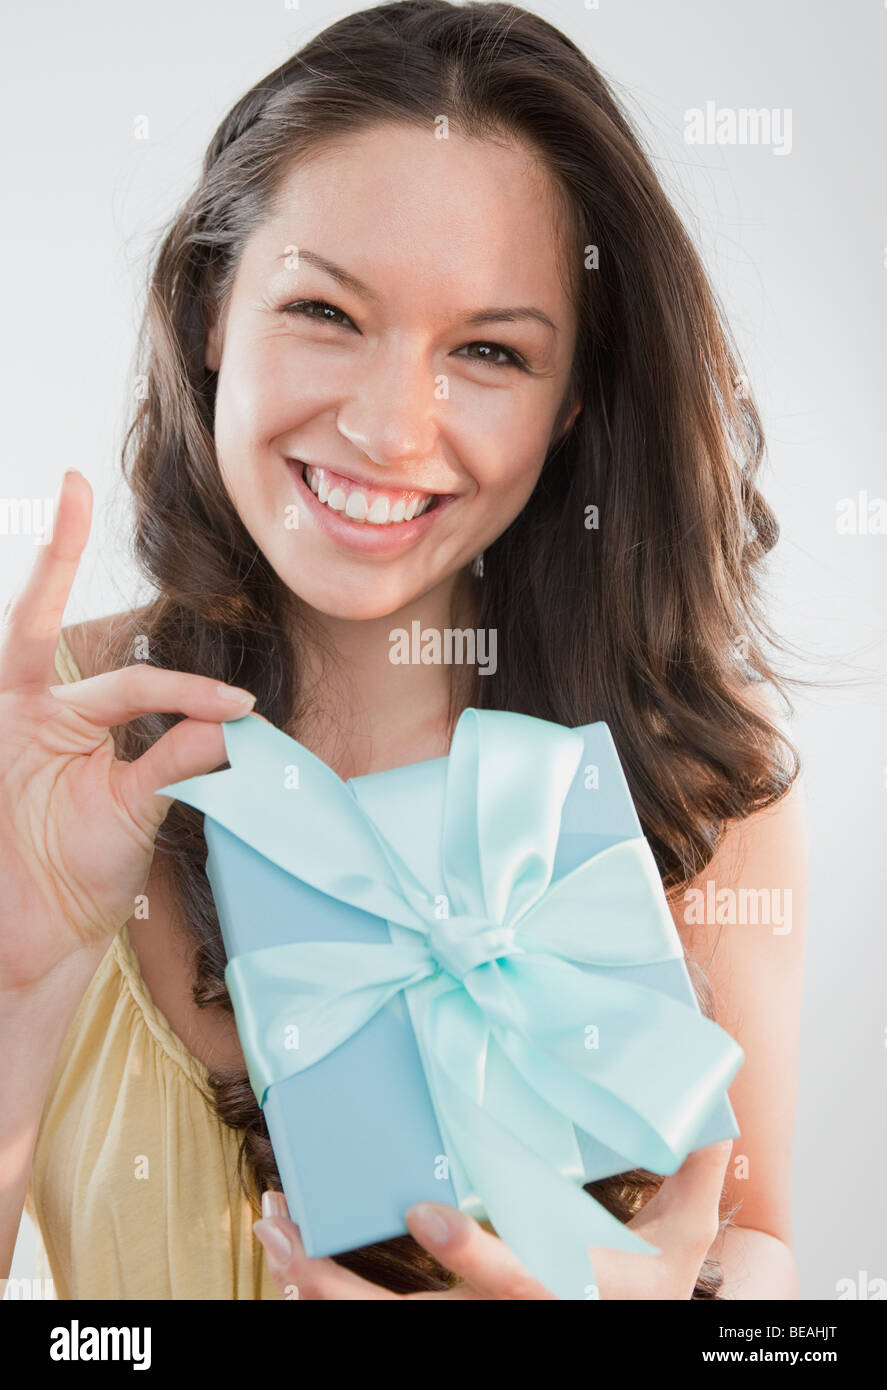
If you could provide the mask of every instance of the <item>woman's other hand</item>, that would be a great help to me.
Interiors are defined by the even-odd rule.
[[[253,1226],[264,1247],[272,1276],[287,1298],[310,1300],[396,1299],[443,1299],[548,1300],[556,1297],[530,1274],[504,1242],[483,1229],[474,1219],[453,1207],[436,1203],[419,1204],[407,1211],[406,1224],[413,1237],[442,1264],[464,1280],[450,1291],[401,1295],[389,1291],[339,1266],[332,1258],[311,1259],[305,1254],[298,1228],[289,1219],[283,1193],[266,1192],[263,1201],[263,1218]],[[628,1227],[661,1251],[658,1256],[591,1247],[596,1283],[592,1283],[590,1267],[588,1297],[610,1300],[689,1300],[705,1257],[719,1230],[719,1205],[732,1139],[692,1152],[678,1171],[666,1180]]]

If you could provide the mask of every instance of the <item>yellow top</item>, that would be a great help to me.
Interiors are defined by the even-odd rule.
[[[220,1122],[212,1108],[206,1066],[186,1050],[148,994],[125,924],[116,935],[92,978],[61,1047],[43,1111],[25,1206],[42,1237],[39,1274],[52,1278],[59,1299],[284,1299],[268,1272],[262,1247],[252,1232],[253,1211],[236,1177],[240,1133]],[[63,683],[82,678],[63,636],[54,662]]]

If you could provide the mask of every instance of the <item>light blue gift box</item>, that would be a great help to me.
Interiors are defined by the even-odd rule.
[[[406,1233],[404,1214],[413,1203],[426,1200],[458,1205],[480,1219],[487,1214],[476,1194],[458,1199],[404,993],[399,991],[353,1036],[307,1069],[269,1086],[263,1109],[290,1213],[299,1226],[309,1256],[333,1255]],[[331,898],[285,870],[206,814],[207,869],[228,959],[295,941],[392,942],[384,919]],[[381,833],[404,858],[431,896],[444,892],[440,855],[447,757],[352,779],[345,785]],[[643,835],[609,729],[599,721],[579,729],[585,749],[563,807],[552,882],[606,848]],[[682,955],[674,959],[677,934],[662,890],[660,930],[673,958],[645,965],[606,966],[606,976],[647,986],[699,1012]],[[577,1186],[631,1169],[636,1165],[592,1135],[574,1127],[583,1169],[563,1173]],[[698,1124],[696,1148],[739,1134],[738,1126],[724,1089]],[[194,779],[161,790],[199,805],[188,790],[204,779]]]

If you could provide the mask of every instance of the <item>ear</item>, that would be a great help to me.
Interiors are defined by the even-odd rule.
[[[584,398],[580,395],[572,407],[565,423],[563,433],[566,434],[572,427],[584,404]]]
[[[584,403],[584,398],[580,395],[575,401],[571,407],[560,429],[556,435],[556,443],[560,444],[572,427]]]
[[[221,355],[219,348],[218,322],[214,318],[207,328],[204,353],[205,368],[213,372],[218,372],[220,363]]]

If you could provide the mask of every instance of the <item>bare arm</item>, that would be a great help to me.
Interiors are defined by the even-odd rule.
[[[102,954],[93,952],[69,957],[32,989],[0,994],[0,1055],[4,1060],[3,1104],[0,1108],[0,1280],[8,1277],[24,1203],[42,1111],[62,1041]]]
[[[714,993],[715,1019],[741,1044],[746,1058],[729,1092],[741,1133],[734,1145],[724,1185],[724,1206],[738,1205],[733,1228],[720,1233],[710,1253],[722,1261],[725,1297],[740,1299],[797,1299],[797,1275],[792,1249],[790,1180],[798,1071],[802,976],[807,904],[808,855],[802,785],[799,780],[778,805],[734,826],[695,887],[704,893],[709,880],[708,900],[719,903],[721,922],[688,922],[692,900],[681,894],[671,907],[688,956],[703,965]]]

